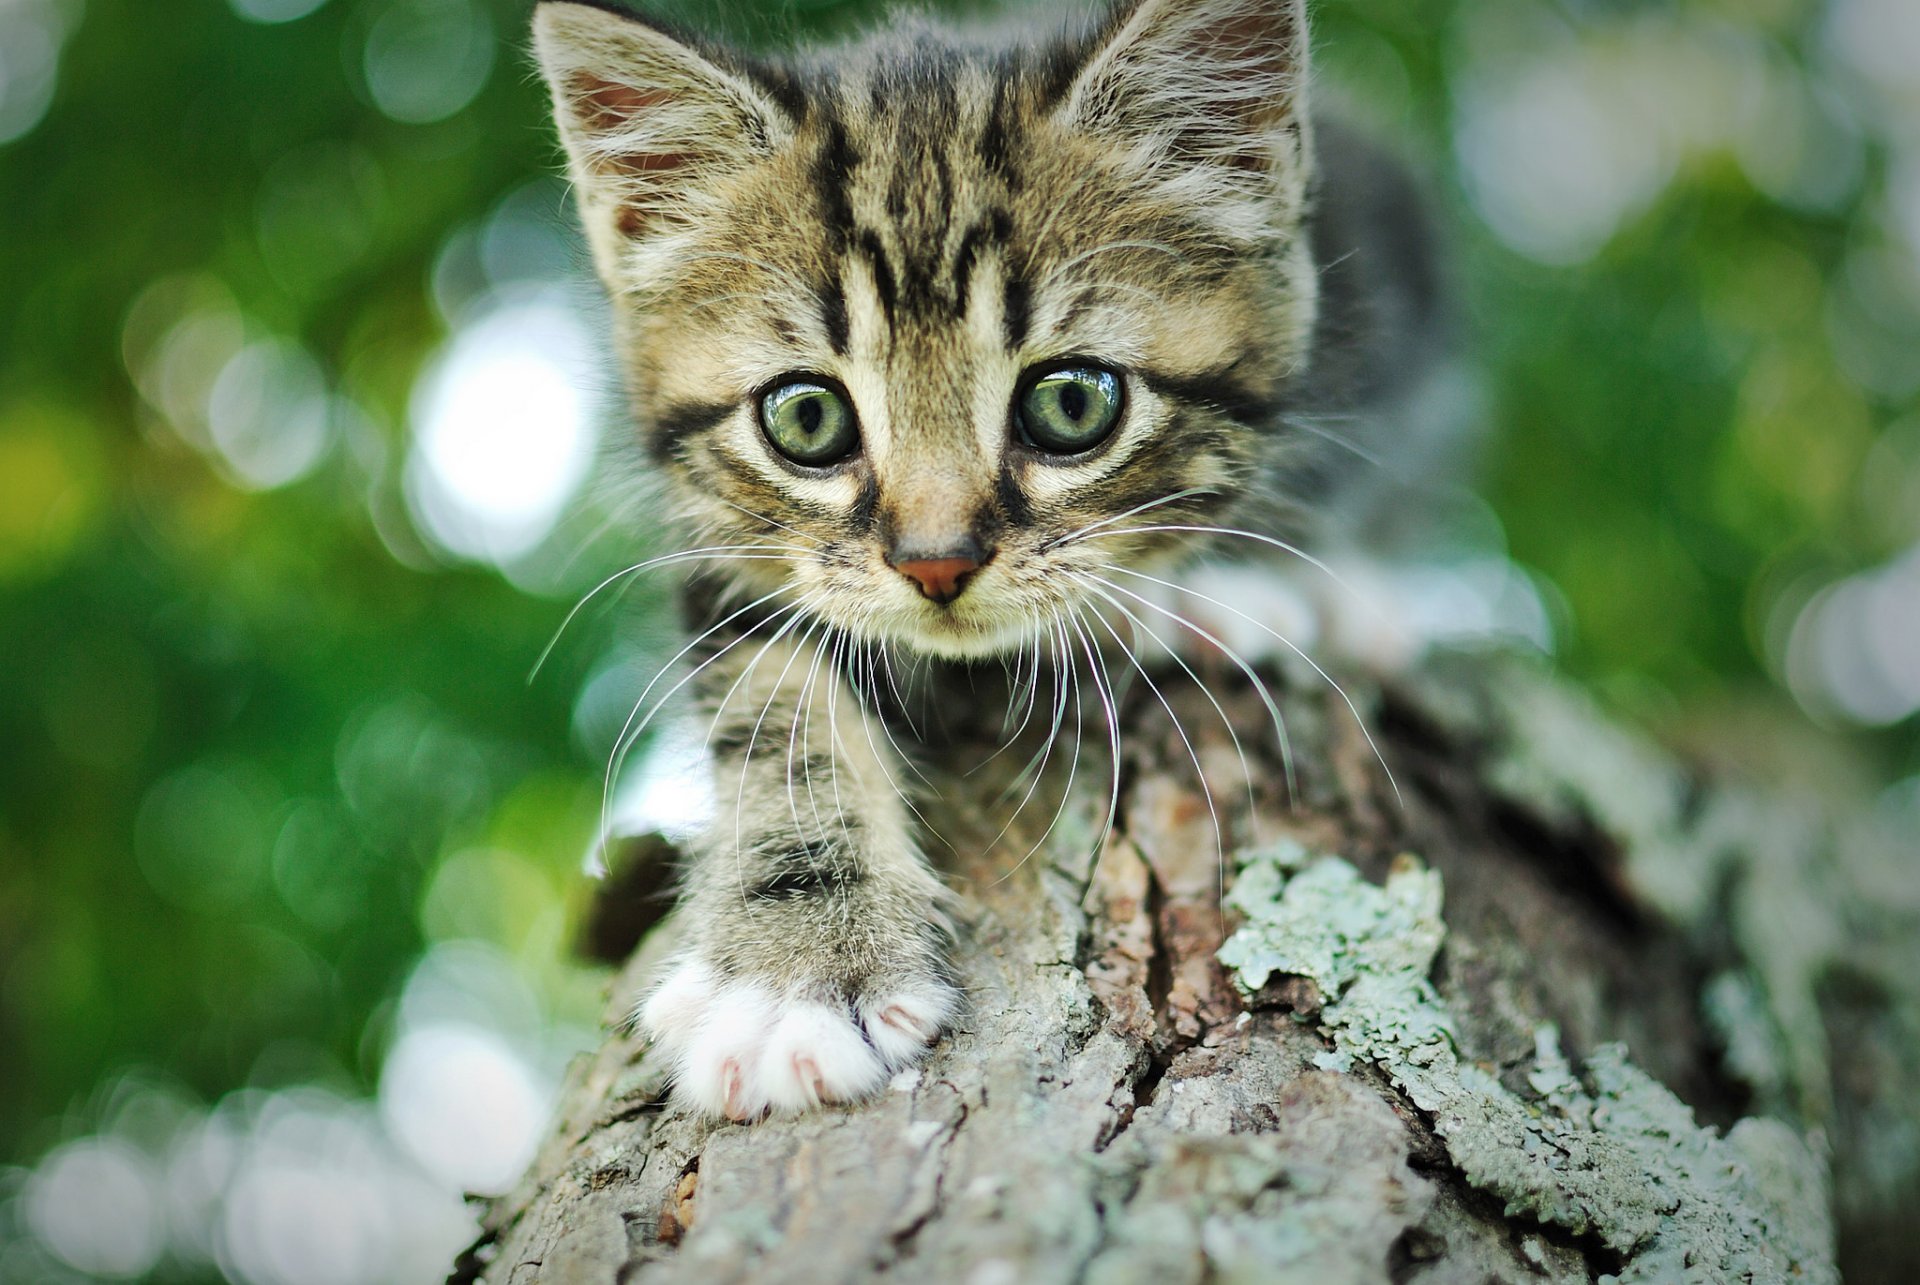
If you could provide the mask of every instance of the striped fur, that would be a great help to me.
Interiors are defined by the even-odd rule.
[[[1291,535],[1337,476],[1322,437],[1290,429],[1290,416],[1366,400],[1384,386],[1358,358],[1322,363],[1317,347],[1343,327],[1355,352],[1379,340],[1372,310],[1322,293],[1341,235],[1321,223],[1307,103],[1307,30],[1300,0],[1137,0],[1080,25],[998,38],[905,18],[848,46],[758,61],[591,3],[544,0],[534,32],[598,271],[609,291],[635,423],[689,545],[773,548],[703,585],[695,627],[720,626],[709,640],[723,814],[687,890],[696,943],[648,1009],[656,1034],[676,1055],[687,1100],[729,1116],[860,1095],[921,1046],[888,1041],[880,1013],[892,1002],[902,1030],[931,1037],[955,1005],[938,971],[938,891],[900,809],[900,769],[873,703],[847,696],[848,677],[876,645],[952,662],[1022,653],[1087,596],[1082,576],[1111,561],[1157,571],[1192,553],[1202,537],[1165,528],[1091,541],[1065,538],[1151,503],[1155,528],[1232,520]],[[1046,454],[1013,431],[1013,406],[1028,373],[1069,359],[1096,362],[1122,376],[1125,406],[1113,436],[1079,455]],[[797,373],[846,391],[858,419],[860,449],[829,467],[801,467],[771,448],[757,417],[760,393]],[[962,548],[983,564],[951,603],[933,602],[891,564]],[[825,1073],[807,1049],[853,1048],[822,1031],[821,1006],[857,1026],[873,1056]],[[773,1023],[804,1009],[811,1034],[747,1039],[716,1013]],[[799,738],[811,788],[800,805],[784,754]],[[1315,385],[1323,366],[1343,388]]]

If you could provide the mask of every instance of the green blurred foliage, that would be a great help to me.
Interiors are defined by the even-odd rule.
[[[446,333],[428,279],[447,236],[557,164],[541,93],[522,52],[523,0],[484,4],[493,63],[478,94],[445,120],[407,124],[378,109],[362,53],[391,0],[335,0],[280,26],[246,22],[218,1],[87,0],[45,121],[0,150],[0,648],[0,1084],[0,1154],[37,1155],[96,1084],[128,1065],[162,1066],[208,1100],[240,1084],[325,1079],[364,1092],[378,1069],[383,1007],[426,942],[476,936],[519,957],[559,1011],[592,1015],[592,984],[563,960],[587,887],[577,870],[594,832],[603,751],[571,733],[578,688],[617,629],[659,619],[665,599],[648,587],[571,637],[535,684],[520,681],[569,605],[562,595],[525,593],[495,571],[433,558],[409,534],[398,479],[412,381]],[[1863,236],[1886,157],[1870,140],[1855,192],[1823,208],[1796,210],[1759,191],[1723,156],[1695,157],[1586,262],[1549,268],[1512,252],[1482,224],[1463,188],[1451,125],[1465,20],[1589,31],[1641,8],[1469,0],[1328,0],[1317,13],[1323,75],[1427,172],[1450,231],[1475,354],[1488,389],[1487,487],[1516,557],[1565,598],[1564,663],[1618,692],[1660,702],[1770,690],[1764,637],[1770,605],[1791,579],[1870,566],[1920,537],[1861,499],[1866,461],[1910,407],[1861,389],[1837,364],[1824,320],[1834,282]],[[143,293],[170,277],[221,284],[256,325],[305,344],[364,421],[309,476],[278,490],[240,487],[165,424],[128,374]],[[755,40],[844,28],[879,6],[827,2],[750,7],[712,3],[682,11]],[[1797,59],[1818,23],[1817,5],[1727,2],[1643,11],[1705,14]],[[1911,721],[1871,742],[1889,770],[1917,763]],[[561,587],[645,543],[618,530]]]

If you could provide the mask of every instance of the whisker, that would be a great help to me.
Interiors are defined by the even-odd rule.
[[[900,686],[892,664],[892,656],[887,639],[878,639],[876,648],[881,667],[885,674],[897,708],[902,718],[906,721],[909,731],[918,739],[924,739],[914,720],[910,704]],[[908,677],[913,678],[910,670]]]
[[[1022,686],[1026,653],[1024,646],[1014,653],[1010,660],[1004,656],[1000,657],[1008,698],[1007,707],[1003,713],[999,735],[1004,749],[1019,707],[1019,693]],[[969,771],[968,776],[979,769],[977,767]]]
[[[885,718],[878,695],[877,677],[873,669],[874,640],[868,638],[862,646],[874,695],[863,725],[870,750],[885,772],[888,760],[881,752],[872,735],[872,726],[878,723],[885,738],[894,751],[894,757],[931,790],[936,789],[918,764],[899,744]],[[919,822],[924,830],[951,850],[953,846],[950,840],[934,826],[915,802],[909,791],[889,774],[889,782],[900,801]]]
[[[744,876],[744,798],[752,754],[762,727],[774,704],[779,698],[787,677],[820,622],[816,619],[809,624],[799,643],[790,649],[787,661],[771,686],[769,695],[750,733],[741,758],[741,768],[736,793],[734,851],[743,904],[748,904],[749,893]],[[791,778],[789,774],[787,795],[792,803]],[[768,647],[779,640],[770,640]]]
[[[1165,254],[1177,262],[1184,261],[1184,257],[1176,248],[1160,242],[1135,239],[1107,242],[1073,256],[1052,270],[1044,280],[1038,293],[1043,293],[1058,279],[1100,254],[1131,249],[1137,249]]]
[[[1076,607],[1070,611],[1072,626],[1088,659],[1089,674],[1104,708],[1108,726],[1111,763],[1111,783],[1109,804],[1105,823],[1095,846],[1096,852],[1103,848],[1117,818],[1122,768],[1117,705],[1111,681],[1098,657],[1085,625],[1083,613]]]
[[[854,851],[854,845],[841,792],[840,779],[842,765],[850,766],[864,788],[865,783],[856,760],[845,752],[838,724],[838,690],[829,694],[828,713],[829,747],[834,759],[835,768],[832,778],[834,810],[849,851]],[[842,681],[848,658],[848,649],[853,640],[851,633],[843,630],[836,641],[834,655],[830,661],[835,681]]]
[[[1236,537],[1255,541],[1291,554],[1326,574],[1337,585],[1363,604],[1366,600],[1325,562],[1290,543],[1265,534],[1234,528],[1193,524],[1155,524],[1143,526],[1123,528],[1097,533],[1080,539],[1097,539],[1112,535],[1160,532],[1183,532]]]
[[[1279,417],[1281,423],[1312,435],[1348,451],[1369,465],[1383,469],[1387,468],[1386,462],[1378,454],[1359,445],[1347,437],[1313,423],[1314,418],[1297,414],[1284,414]]]
[[[1047,629],[1048,641],[1054,644],[1052,668],[1055,680],[1055,694],[1049,703],[1054,709],[1051,725],[1045,738],[996,799],[996,806],[1003,804],[1018,791],[1023,781],[1028,783],[1026,798],[1030,798],[1050,756],[1063,725],[1066,695],[1065,681],[1061,671],[1057,640],[1051,632],[1059,628],[1060,619],[1057,611],[1051,614]],[[1036,635],[1036,668],[1032,690],[1033,704],[1037,704],[1038,670],[1040,659],[1040,638]]]
[[[1398,803],[1404,808],[1404,799],[1391,770],[1354,702],[1342,686],[1300,647],[1262,622],[1235,607],[1203,593],[1135,570],[1108,564],[1105,569],[1153,582],[1200,599],[1248,622],[1273,637],[1312,668],[1314,672],[1336,692],[1347,707],[1392,788]]]
[[[1097,576],[1089,576],[1093,581],[1122,594],[1165,616],[1210,642],[1228,658],[1249,680],[1273,721],[1281,750],[1284,774],[1290,800],[1297,802],[1298,792],[1290,741],[1285,729],[1284,720],[1267,686],[1250,664],[1220,638],[1188,618],[1110,580]],[[1109,570],[1123,570],[1116,566]]]
[[[602,539],[629,520],[628,514],[621,512],[613,512],[589,533],[582,538],[578,547],[561,562],[554,572],[555,578],[564,578],[570,575],[573,569],[584,556]]]
[[[737,511],[744,515],[790,534],[817,549],[825,543],[816,537],[720,496],[715,495],[709,497],[719,503]]]
[[[1025,648],[1018,653],[1018,663],[1010,680],[1010,696],[1008,708],[1002,721],[1001,744],[990,754],[965,773],[966,777],[971,777],[986,768],[1020,740],[1030,724],[1037,698],[1039,655],[1039,640],[1036,635],[1033,650],[1033,668],[1027,684],[1028,696],[1025,710],[1017,727],[1012,727],[1013,720],[1020,707],[1021,674],[1024,670],[1026,654]],[[1015,777],[1016,786],[1020,777]]]
[[[540,654],[527,679],[529,686],[533,682],[570,624],[594,597],[616,582],[644,571],[680,561],[719,554],[742,552],[779,551],[799,555],[807,551],[771,544],[717,546],[679,551],[655,557],[613,573],[593,588],[572,608]],[[783,560],[770,555],[727,560]]]
[[[643,719],[640,714],[648,695],[676,663],[707,638],[740,616],[789,590],[783,587],[743,607],[706,630],[686,645],[659,669],[643,690],[616,739],[603,780],[600,839],[603,848],[612,826],[610,811],[614,784],[623,770],[628,754],[669,700],[702,672],[767,625],[788,613],[798,611],[803,604],[792,604],[757,622],[683,677],[661,696]]]
[[[1067,777],[1061,788],[1060,800],[1048,824],[1028,850],[995,882],[995,886],[1012,877],[1039,849],[1059,824],[1072,795],[1072,785],[1076,778],[1083,740],[1083,704],[1079,686],[1077,665],[1073,659],[1073,651],[1060,617],[1057,612],[1054,617],[1058,654],[1064,657],[1066,666],[1063,671],[1061,709],[1064,715],[1066,680],[1071,679],[1075,717],[1075,750],[1068,760]],[[1035,777],[1036,786],[1044,773],[1045,761],[1042,762],[1042,774]]]
[[[1193,744],[1171,704],[1140,662],[1137,656],[1115,629],[1096,612],[1095,616],[1108,630],[1167,714],[1195,769],[1197,780],[1207,805],[1215,837],[1216,848],[1217,894],[1221,898],[1220,909],[1224,915],[1225,875],[1225,838],[1218,811],[1204,768]]]
[[[1178,649],[1170,644],[1143,619],[1105,589],[1082,576],[1082,581],[1126,618],[1133,627],[1144,633],[1163,649],[1213,707],[1236,752],[1246,785],[1249,824],[1258,824],[1258,810],[1252,771],[1232,720],[1209,686],[1180,655]],[[1142,677],[1147,677],[1135,653],[1130,650],[1129,655]]]
[[[795,716],[794,736],[788,741],[787,768],[789,801],[794,813],[793,818],[796,832],[802,828],[792,787],[794,753],[798,750],[813,819],[818,828],[824,829],[812,777],[812,762],[809,749],[812,720],[812,700],[816,682],[829,644],[834,641],[835,628],[829,622],[823,632],[801,690]]]
[[[1041,548],[1041,552],[1046,552],[1130,517],[1179,500],[1213,493],[1215,488],[1195,486],[1183,489],[1136,506],[1121,513],[1112,515],[1047,541]]]

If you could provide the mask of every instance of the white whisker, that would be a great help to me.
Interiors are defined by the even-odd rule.
[[[610,586],[623,579],[660,566],[720,554],[749,553],[757,556],[725,559],[730,560],[783,560],[782,555],[802,555],[807,551],[782,545],[761,543],[749,545],[725,545],[678,551],[656,557],[628,567],[609,576],[584,595],[569,612],[543,650],[528,676],[528,684],[532,683],[571,623],[593,598]]]
[[[1363,603],[1365,599],[1323,561],[1292,544],[1272,536],[1240,529],[1194,524],[1153,524],[1144,526],[1119,528],[1086,536],[1080,539],[1097,539],[1118,534],[1136,534],[1158,532],[1193,533],[1242,538],[1264,544],[1293,555],[1324,573],[1337,585]]]
[[[762,514],[719,496],[710,496],[717,502],[756,520],[785,532],[815,548],[822,546],[823,541],[766,515]]]
[[[797,644],[789,648],[788,660],[771,686],[769,695],[750,733],[741,757],[741,766],[735,801],[735,819],[734,850],[737,874],[744,876],[744,798],[752,754],[762,727],[773,706],[779,699],[787,677],[820,622],[816,619],[810,623]],[[749,891],[743,876],[740,880],[743,905],[749,900]],[[789,772],[788,795],[792,803],[791,776]],[[777,636],[768,646],[778,641]]]
[[[1284,774],[1290,801],[1297,801],[1298,793],[1290,742],[1281,713],[1264,681],[1250,664],[1220,638],[1195,622],[1116,583],[1099,576],[1088,576],[1091,580],[1138,602],[1159,613],[1210,642],[1246,676],[1262,701],[1274,725],[1281,750]],[[1116,572],[1121,568],[1108,567]]]
[[[1208,685],[1181,656],[1177,648],[1171,645],[1143,619],[1105,589],[1094,583],[1090,578],[1082,577],[1082,582],[1090,585],[1095,593],[1122,614],[1133,627],[1150,637],[1172,660],[1211,704],[1227,734],[1239,760],[1246,785],[1249,824],[1258,824],[1258,811],[1253,776],[1241,741],[1231,719]],[[1136,670],[1152,685],[1134,651],[1123,644]]]
[[[1067,758],[1068,770],[1055,811],[1047,826],[1020,859],[996,881],[996,885],[1009,879],[1037,852],[1061,821],[1067,802],[1072,798],[1072,786],[1076,777],[1083,740],[1083,708],[1073,651],[1060,617],[1057,613],[1054,618],[1058,654],[1064,657],[1066,667],[1063,673],[1060,708],[1064,715],[1066,680],[1072,681],[1075,722],[1075,744],[1073,754]],[[1047,759],[1043,759],[1040,775],[1036,775],[1035,785],[1042,777]],[[1049,751],[1058,734],[1058,723],[1054,735],[1049,740]]]
[[[1217,807],[1204,768],[1193,744],[1173,707],[1116,629],[1096,612],[1095,616],[1107,629],[1167,714],[1196,771],[1196,777],[1209,812],[1216,843],[1217,894],[1222,898],[1221,905],[1224,909],[1226,859],[1224,850],[1226,842]]]
[[[680,660],[707,638],[741,616],[789,590],[784,587],[746,605],[698,635],[658,669],[641,693],[615,741],[604,776],[599,841],[603,848],[609,836],[614,783],[622,772],[628,754],[653,720],[673,696],[706,669],[761,629],[786,614],[798,611],[802,604],[796,603],[783,607],[765,619],[757,622],[683,677],[661,696],[643,719],[640,714],[650,692]]]
[[[1392,788],[1397,801],[1404,807],[1404,800],[1393,774],[1357,706],[1342,686],[1300,647],[1259,620],[1224,602],[1198,591],[1137,571],[1109,564],[1105,569],[1143,579],[1200,599],[1254,625],[1277,640],[1312,668],[1314,672],[1336,692],[1348,709]]]
[[[1103,847],[1118,815],[1122,764],[1117,703],[1109,677],[1085,626],[1083,613],[1076,606],[1070,613],[1072,626],[1088,659],[1090,677],[1101,700],[1108,725],[1111,766],[1110,798],[1104,826],[1095,846],[1096,852]]]
[[[1123,512],[1109,516],[1047,541],[1042,547],[1043,553],[1138,514],[1184,499],[1213,493],[1213,487],[1189,487],[1138,505]]]

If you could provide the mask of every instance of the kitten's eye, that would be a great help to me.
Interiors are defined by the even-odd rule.
[[[827,466],[852,453],[860,441],[853,411],[844,393],[815,382],[798,380],[777,386],[763,395],[759,405],[762,430],[777,451],[796,463],[814,467]]]
[[[1018,397],[1015,409],[1015,423],[1026,440],[1035,447],[1052,453],[1069,454],[1087,451],[1107,437],[1117,424],[1123,404],[1123,387],[1118,374],[1095,366],[1065,366],[1046,370]]]

